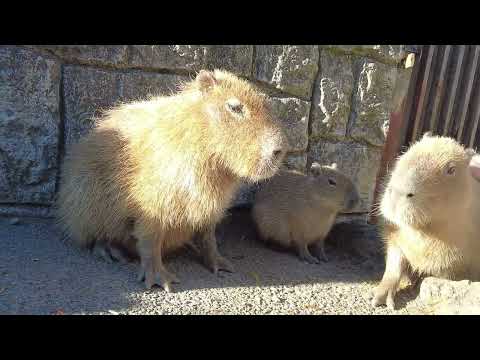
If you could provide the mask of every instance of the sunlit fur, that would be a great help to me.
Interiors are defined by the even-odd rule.
[[[281,171],[265,183],[256,194],[252,214],[261,239],[286,247],[295,247],[301,244],[311,244],[318,241],[323,241],[331,229],[337,215],[341,211],[348,211],[357,205],[360,199],[356,187],[349,178],[337,169],[329,166],[323,166],[313,163],[310,174],[306,175],[295,171]],[[328,179],[336,181],[336,186],[329,185]]]
[[[383,216],[382,223],[383,234],[387,245],[396,245],[401,249],[409,264],[417,273],[450,278],[478,278],[480,274],[480,242],[478,238],[480,231],[480,185],[473,179],[468,171],[468,165],[473,152],[466,149],[451,138],[425,135],[422,139],[411,146],[409,150],[398,159],[386,186],[381,200],[380,209]],[[448,169],[453,166],[455,170],[453,174],[448,174]]]
[[[180,246],[190,239],[193,232],[203,230],[220,220],[238,188],[241,180],[256,181],[273,175],[280,165],[283,156],[272,158],[272,150],[285,148],[285,139],[280,126],[271,116],[263,95],[259,93],[248,83],[226,72],[214,71],[215,85],[208,89],[198,78],[186,84],[178,94],[166,97],[155,97],[148,100],[124,104],[107,111],[90,133],[69,149],[64,159],[58,201],[58,216],[63,229],[80,245],[91,246],[96,242],[120,243],[129,241],[128,219],[134,219],[136,228],[140,223],[142,231],[136,235],[161,241],[162,254]],[[239,118],[225,109],[225,101],[236,97],[244,106],[246,116]]]

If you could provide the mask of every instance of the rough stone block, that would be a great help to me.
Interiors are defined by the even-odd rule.
[[[63,74],[63,84],[65,116],[65,140],[67,147],[72,143],[77,141],[91,129],[94,123],[94,118],[100,116],[102,110],[105,110],[114,105],[119,99],[119,88],[118,84],[121,78],[121,74],[114,71],[108,71],[82,67],[80,66],[65,66]]]
[[[275,98],[271,97],[269,100],[273,115],[280,121],[284,127],[289,144],[289,151],[301,151],[306,150],[308,143],[308,124],[310,109],[310,102],[305,101],[294,98]]]
[[[375,146],[383,146],[385,139],[385,130],[388,126],[390,118],[390,113],[392,105],[392,99],[397,73],[395,68],[376,62],[365,59],[358,59],[356,66],[360,69],[358,83],[355,92],[352,106],[354,111],[351,127],[349,134],[353,139],[364,141]]]
[[[216,68],[226,70],[242,76],[249,77],[251,76],[253,57],[253,46],[243,45],[210,45],[206,46],[194,45],[135,45],[131,47],[131,56],[128,64],[135,67],[145,68],[160,69],[175,71],[198,71],[202,69],[208,69],[212,70]]]
[[[319,54],[317,46],[269,45],[257,45],[255,63],[254,76],[257,80],[268,83],[276,88],[293,95],[301,97],[305,99],[310,99],[312,92],[313,85],[318,69],[318,60]]]
[[[36,205],[12,204],[0,204],[0,217],[21,218],[55,218],[55,211],[53,206],[49,205]]]
[[[127,54],[127,45],[37,45],[29,47],[34,47],[46,50],[54,54],[67,62],[75,62],[83,64],[98,65],[123,66],[126,64]]]
[[[187,77],[168,74],[159,74],[134,71],[120,74],[119,89],[119,98],[123,101],[143,100],[151,96],[166,96],[177,92],[179,83],[188,79]]]
[[[60,121],[59,105],[60,85],[60,64],[53,60],[45,58],[35,52],[13,47],[0,47],[0,203],[14,203],[49,204],[53,202],[56,180],[59,131]]]
[[[387,64],[397,64],[405,57],[406,53],[406,45],[321,45],[322,48],[327,48],[334,52],[344,53],[353,55],[370,57],[371,58]]]
[[[180,70],[197,71],[202,67],[205,61],[206,53],[206,47],[198,45],[132,45],[130,51],[129,65],[136,67],[145,68],[176,70]]]
[[[429,277],[422,280],[420,291],[420,300],[427,306],[430,313],[440,315],[480,315],[480,282],[472,282],[468,280],[456,281]]]
[[[209,69],[216,69],[216,68],[232,72],[240,76],[251,77],[252,73],[253,53],[253,46],[247,45],[213,45],[207,47],[205,62],[204,66]]]
[[[353,66],[353,62],[350,56],[346,55],[342,56],[337,56],[327,51],[320,52],[320,70],[314,88],[312,116],[312,134],[314,137],[321,136],[341,140],[345,139],[347,126],[351,110],[351,105],[354,83]]]
[[[76,66],[66,66],[64,72],[65,129],[65,138],[67,146],[87,133],[93,125],[96,117],[100,115],[102,110],[107,109],[120,101],[129,101],[145,99],[150,95],[168,95],[176,90],[176,86],[184,77],[174,75],[149,73],[138,71],[123,72],[101,70]]]

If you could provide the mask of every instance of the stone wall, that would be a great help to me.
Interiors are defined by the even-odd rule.
[[[362,202],[355,212],[364,213],[368,211],[372,199],[374,184],[387,129],[395,81],[401,69],[398,65],[405,56],[405,46],[371,45],[339,46],[325,45],[311,46],[249,45],[229,46],[166,45],[96,46],[91,45],[59,46],[0,46],[0,213],[19,216],[51,216],[51,206],[54,201],[59,174],[59,162],[66,147],[88,131],[98,110],[111,106],[118,102],[144,97],[148,94],[167,94],[175,89],[177,82],[194,76],[195,72],[203,68],[220,68],[231,71],[254,82],[270,96],[275,113],[285,124],[291,148],[284,167],[305,171],[312,161],[324,163],[337,162],[340,168],[353,177],[361,192]],[[239,196],[237,204],[246,204],[251,198],[252,191],[246,189]]]

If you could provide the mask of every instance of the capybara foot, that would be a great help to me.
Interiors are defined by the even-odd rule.
[[[206,265],[208,269],[212,271],[212,273],[216,275],[220,271],[224,271],[232,273],[236,271],[235,270],[233,264],[228,260],[224,257],[218,254],[211,256],[206,259]]]
[[[173,284],[178,284],[179,282],[178,278],[172,273],[163,268],[155,270],[153,264],[146,264],[146,266],[141,266],[138,275],[138,281],[145,281],[145,287],[150,290],[154,285],[158,285],[162,287],[165,291],[170,293],[174,291]]]
[[[95,244],[95,245],[92,250],[93,254],[94,254],[108,263],[112,263],[117,260],[111,255],[111,254],[108,248],[108,247],[103,244]]]
[[[372,302],[372,306],[377,307],[382,305],[386,305],[390,310],[395,310],[395,303],[394,299],[396,292],[395,287],[380,285],[374,289],[373,294]]]
[[[305,246],[300,246],[298,250],[298,255],[301,260],[308,263],[313,264],[318,264],[321,262],[316,257],[312,256],[307,247]]]
[[[326,262],[330,261],[326,255],[325,250],[323,245],[315,244],[313,247],[312,251],[314,256],[319,260]]]

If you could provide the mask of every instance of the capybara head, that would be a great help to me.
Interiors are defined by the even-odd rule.
[[[207,135],[209,139],[209,143],[216,159],[233,174],[249,181],[258,181],[272,176],[279,168],[286,152],[287,142],[280,122],[274,118],[269,108],[266,97],[255,89],[250,83],[227,72],[217,70],[213,72],[202,70],[190,85],[190,89],[196,90],[202,98],[201,118],[208,124]]]
[[[469,164],[474,152],[470,149],[466,149],[452,138],[436,136],[426,133],[421,140],[415,143],[402,155],[398,158],[382,197],[380,208],[383,216],[389,221],[400,226],[404,225],[419,228],[441,222],[447,222],[462,213],[462,208],[468,206],[471,195],[471,176],[469,170]]]
[[[322,195],[322,202],[328,206],[339,211],[350,211],[358,205],[360,201],[360,197],[357,188],[350,178],[348,177],[339,170],[336,163],[329,165],[321,165],[317,162],[313,162],[310,169],[310,173],[318,184],[318,188]]]

